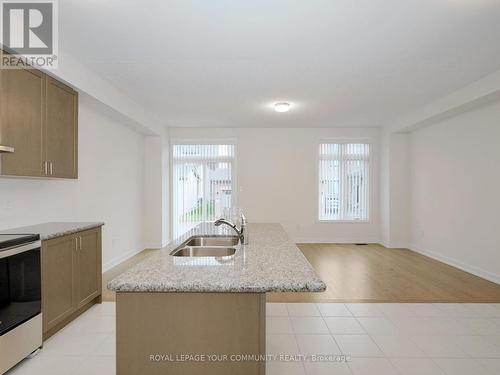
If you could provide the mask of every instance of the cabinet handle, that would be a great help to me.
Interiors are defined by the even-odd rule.
[[[46,161],[44,161],[44,171],[45,175],[48,175],[48,162]]]
[[[53,164],[54,163],[50,162],[50,175],[53,175]]]
[[[82,236],[79,236],[79,238],[80,250],[82,250]]]
[[[75,239],[75,249],[78,253],[79,247],[78,249],[79,245],[78,238],[77,236]]]

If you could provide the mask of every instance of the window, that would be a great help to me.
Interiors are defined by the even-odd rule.
[[[234,183],[232,173],[234,165],[234,145],[230,144],[173,144],[172,149],[172,213],[173,233],[174,239],[189,230],[200,222],[214,220],[222,215],[223,209],[231,207],[233,203],[233,190]]]
[[[369,217],[369,194],[370,146],[365,143],[320,143],[319,148],[319,221],[367,221]]]

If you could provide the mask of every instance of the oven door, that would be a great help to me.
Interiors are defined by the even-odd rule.
[[[0,251],[0,337],[41,312],[41,276],[40,253],[40,242],[36,242]]]

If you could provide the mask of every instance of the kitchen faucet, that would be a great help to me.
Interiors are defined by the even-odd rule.
[[[247,225],[247,220],[244,214],[242,212],[241,215],[241,222],[240,229],[237,228],[235,224],[228,220],[224,218],[221,218],[214,222],[215,226],[219,226],[223,224],[230,226],[237,234],[240,240],[241,244],[246,245],[248,244]]]

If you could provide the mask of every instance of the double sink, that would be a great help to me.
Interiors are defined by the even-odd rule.
[[[194,236],[189,239],[173,250],[170,255],[178,257],[225,257],[234,255],[239,245],[240,241],[238,236]]]

